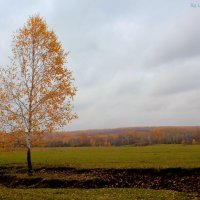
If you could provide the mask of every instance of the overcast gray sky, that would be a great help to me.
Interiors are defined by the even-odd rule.
[[[13,32],[23,26],[29,16],[39,13],[46,21],[49,27],[54,30],[66,51],[70,51],[68,66],[72,71],[76,80],[75,84],[79,89],[74,103],[75,109],[80,118],[67,126],[66,130],[122,127],[133,126],[187,125],[199,125],[200,119],[200,27],[200,0],[93,0],[5,0],[0,0],[0,66],[9,64],[8,58],[11,54],[11,41]]]

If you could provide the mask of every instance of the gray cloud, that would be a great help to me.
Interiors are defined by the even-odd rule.
[[[200,19],[200,9],[190,7],[193,1],[183,0],[172,1],[154,0],[150,2],[133,0],[113,0],[109,1],[103,0],[77,0],[57,1],[53,0],[31,1],[20,0],[16,1],[0,1],[0,45],[1,51],[0,58],[2,66],[9,63],[8,57],[11,53],[10,48],[11,34],[17,29],[23,25],[29,15],[39,13],[45,18],[50,28],[54,30],[66,51],[70,51],[68,66],[73,72],[78,90],[75,100],[75,109],[79,115],[79,119],[70,124],[66,129],[73,129],[106,128],[126,126],[172,125],[195,125],[199,123],[198,112],[200,105],[199,93],[200,89],[200,46],[198,45],[200,30],[198,23]]]

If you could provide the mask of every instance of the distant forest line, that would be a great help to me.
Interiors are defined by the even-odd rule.
[[[54,147],[61,147],[96,146],[122,146],[126,145],[141,146],[155,144],[200,144],[200,126],[186,126],[182,127],[142,127],[126,128],[108,129],[77,131],[66,132],[46,133],[38,136],[40,137],[33,138],[33,146]],[[25,142],[23,137],[16,137],[13,135],[2,133],[0,133],[0,147],[22,147]]]

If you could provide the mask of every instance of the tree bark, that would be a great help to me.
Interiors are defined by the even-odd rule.
[[[27,158],[28,170],[28,174],[31,175],[32,173],[32,168],[31,155],[31,150],[32,149],[28,148],[27,153]]]

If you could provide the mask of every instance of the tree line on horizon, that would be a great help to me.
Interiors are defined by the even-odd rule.
[[[127,145],[138,146],[142,146],[156,144],[200,144],[200,127],[151,127],[147,128],[124,128],[120,129],[100,130],[93,130],[70,132],[66,132],[48,133],[35,137],[32,142],[33,146],[38,147],[76,147],[99,146],[122,146]],[[6,134],[0,132],[0,147],[6,148],[4,147],[16,148],[23,147],[25,142],[23,137],[15,136]]]

